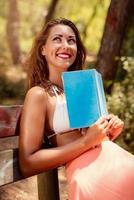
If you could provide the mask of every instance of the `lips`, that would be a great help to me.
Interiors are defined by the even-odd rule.
[[[67,53],[58,53],[57,55],[58,57],[63,59],[67,59],[71,57],[71,54]]]

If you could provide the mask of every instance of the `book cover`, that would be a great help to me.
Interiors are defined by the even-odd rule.
[[[88,127],[94,123],[100,116],[108,114],[106,102],[101,74],[99,73],[94,69],[91,69],[87,70],[81,70],[77,71],[63,72],[62,75],[63,84],[65,96],[66,97],[67,107],[70,125],[70,128],[79,128]]]

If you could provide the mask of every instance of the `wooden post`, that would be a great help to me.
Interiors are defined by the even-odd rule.
[[[49,171],[38,175],[37,179],[38,183],[38,192],[39,200],[57,200],[61,199],[59,197],[59,191],[58,178],[58,174],[57,169],[54,169]]]

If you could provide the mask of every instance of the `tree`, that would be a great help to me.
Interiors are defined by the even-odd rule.
[[[115,0],[111,0],[110,6],[109,7],[107,16],[105,24],[104,31],[102,39],[100,48],[98,54],[97,60],[96,67],[98,70],[102,75],[104,79],[109,80],[114,80],[117,70],[117,64],[118,60],[116,58],[120,56],[120,52],[124,37],[125,37],[125,33],[129,20],[129,18],[131,18],[133,10],[132,7],[134,8],[134,4],[133,0],[119,0],[121,1]]]
[[[45,18],[45,24],[51,19],[52,19],[57,5],[59,0],[52,0],[48,10],[48,12]]]
[[[7,38],[9,46],[10,51],[11,53],[13,64],[17,65],[20,61],[20,56],[21,54],[19,40],[19,16],[18,5],[18,1],[16,0],[10,0],[9,2],[8,0],[9,6],[9,12],[7,18],[7,28],[6,26],[7,34]]]
[[[83,31],[83,39],[84,43],[87,37],[88,26],[89,28],[92,23],[92,20],[93,22],[95,15],[96,17],[98,7],[100,6],[101,0],[99,0],[99,2],[98,0],[94,6],[93,11],[88,21],[88,22],[85,27]]]

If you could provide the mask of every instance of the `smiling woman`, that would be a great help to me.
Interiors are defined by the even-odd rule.
[[[112,142],[111,140],[115,139],[122,131],[124,124],[118,117],[112,114],[100,118],[91,126],[85,130],[77,129],[71,129],[69,126],[69,122],[65,96],[63,91],[62,72],[66,71],[81,70],[85,62],[86,52],[80,38],[79,33],[75,25],[70,21],[66,19],[56,19],[49,22],[42,30],[35,39],[34,44],[27,63],[30,69],[29,80],[29,89],[26,95],[20,124],[19,151],[20,167],[22,172],[25,177],[43,172],[61,165],[65,164],[69,187],[69,200],[87,200],[91,199],[102,200],[106,199],[110,200],[125,199],[130,200],[134,198],[134,175],[133,171],[134,167],[134,157],[129,153]],[[45,143],[43,148],[44,137],[50,144]],[[47,148],[51,143],[51,148]]]

